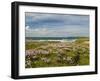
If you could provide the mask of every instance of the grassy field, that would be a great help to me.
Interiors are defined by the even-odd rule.
[[[63,66],[76,66],[85,65],[89,65],[89,38],[79,38],[73,42],[68,42],[52,41],[36,41],[26,42],[26,48],[25,63],[25,68],[29,68],[44,67],[56,67],[60,66],[58,67]]]

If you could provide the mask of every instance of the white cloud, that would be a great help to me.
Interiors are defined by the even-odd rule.
[[[33,30],[36,32],[39,32],[41,30],[37,28]]]
[[[77,26],[72,26],[74,27],[68,26],[70,27],[66,27],[54,28],[40,28],[28,29],[26,32],[26,36],[35,37],[51,37],[49,36],[53,37],[57,36],[58,37],[65,36],[63,37],[74,36],[88,36],[89,34],[89,28],[87,27],[88,28],[83,27],[81,28]],[[27,28],[28,28],[28,27],[27,26]]]
[[[31,28],[28,26],[26,26],[25,29],[28,30]]]

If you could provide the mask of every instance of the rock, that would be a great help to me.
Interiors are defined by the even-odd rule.
[[[25,62],[25,67],[31,67],[31,61],[29,60]]]
[[[64,56],[63,59],[65,62],[67,60]]]
[[[45,58],[42,58],[40,59],[46,63],[48,63],[52,60]]]
[[[34,62],[34,60],[38,60],[38,57],[37,56],[33,56],[32,58]]]
[[[67,62],[71,64],[73,64],[73,60],[72,57],[67,57]]]

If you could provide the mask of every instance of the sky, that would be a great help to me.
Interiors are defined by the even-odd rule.
[[[66,14],[59,14],[43,13],[39,13],[29,12],[25,12],[25,31],[26,37],[78,37],[76,36],[83,37],[88,37],[89,35],[89,15],[82,15]]]

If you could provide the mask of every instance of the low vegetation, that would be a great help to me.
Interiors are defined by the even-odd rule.
[[[26,42],[26,48],[25,63],[25,67],[28,68],[43,67],[56,67],[60,66],[58,67],[63,66],[76,66],[85,65],[89,65],[89,39],[87,38],[79,38],[73,42],[68,42],[52,41],[36,41]]]

